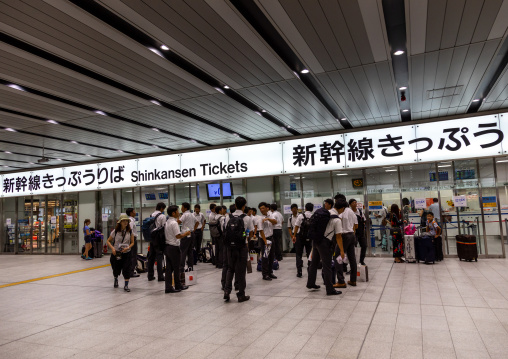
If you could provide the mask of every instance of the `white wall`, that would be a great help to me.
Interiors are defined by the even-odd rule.
[[[273,186],[272,177],[263,177],[257,178],[247,179],[247,195],[246,193],[247,205],[250,207],[257,207],[260,202],[264,202],[273,203],[274,201]]]
[[[80,192],[78,200],[78,238],[79,240],[78,249],[81,254],[81,248],[84,244],[84,240],[83,225],[85,219],[90,219],[91,221],[90,227],[97,227],[95,222],[96,216],[95,212],[96,210],[95,195],[95,191],[88,191],[84,192]]]

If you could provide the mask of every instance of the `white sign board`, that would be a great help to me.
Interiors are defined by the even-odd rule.
[[[291,205],[284,205],[284,214],[291,214]]]
[[[484,157],[503,155],[508,146],[508,121],[500,121],[502,115],[487,115],[454,120],[438,121],[414,125],[410,124],[365,131],[359,131],[300,139],[295,139],[242,146],[124,160],[4,174],[0,176],[2,184],[2,197],[10,197],[114,188],[128,188],[138,186],[166,185],[184,182],[215,181],[246,177],[339,170],[421,162]]]
[[[107,214],[102,214],[102,222],[107,222],[108,220],[109,215]]]
[[[417,209],[425,209],[427,207],[426,204],[426,198],[416,198],[414,201],[416,210]]]
[[[73,221],[73,216],[71,215],[66,215],[66,222],[68,223],[72,223]]]
[[[322,203],[316,203],[318,204],[314,204],[314,211],[323,207]]]
[[[467,207],[467,199],[465,195],[461,195],[463,196],[453,196],[453,200],[455,208],[456,207]]]
[[[6,224],[7,226],[11,225],[11,218],[6,218]]]
[[[50,221],[51,224],[55,224],[57,223],[57,219],[56,216],[51,216]]]

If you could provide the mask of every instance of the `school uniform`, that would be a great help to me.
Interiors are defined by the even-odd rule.
[[[233,247],[229,246],[225,246],[226,250],[227,264],[223,267],[227,267],[227,271],[225,283],[223,283],[224,290],[230,293],[233,288],[233,275],[235,278],[235,288],[238,290],[237,297],[245,297],[246,279],[246,271],[248,250],[247,245],[247,238],[243,245]],[[245,233],[255,230],[251,219],[249,216],[244,216],[243,220],[244,224]],[[236,210],[231,216],[239,217],[244,213],[240,210]],[[226,228],[230,218],[229,214],[225,219],[225,224]]]
[[[134,236],[134,244],[131,250],[131,277],[135,277],[134,276],[138,277],[140,276],[136,273],[137,261],[137,255],[138,251],[137,244],[137,239],[138,235],[137,232],[137,228],[135,220],[135,218],[131,217],[130,218],[130,227]]]
[[[282,226],[284,219],[282,214],[278,211],[273,211],[272,216],[277,222],[273,227],[273,234],[274,242],[271,248],[275,250],[275,258],[280,261],[282,260]]]
[[[311,218],[312,212],[306,210],[303,214],[299,214],[296,218],[294,225],[294,227],[299,226],[298,231],[296,234],[295,250],[296,256],[296,265],[299,275],[302,271],[303,265],[303,250],[305,249],[307,259],[308,258],[312,248],[312,243],[309,238],[303,238],[301,228],[304,218]]]
[[[166,258],[165,285],[165,289],[169,290],[173,289],[172,279],[174,282],[174,289],[182,289],[182,285],[180,279],[180,275],[181,252],[180,248],[181,240],[175,237],[181,233],[177,220],[170,216],[165,225],[164,233],[165,231],[166,245],[164,251]]]
[[[193,263],[194,258],[193,253],[194,237],[194,227],[196,223],[196,219],[194,215],[188,210],[181,215],[180,219],[182,228],[182,232],[191,231],[190,235],[181,239],[180,242],[181,255],[180,264],[180,271],[182,278],[184,273],[186,258],[188,268],[193,267]]]
[[[340,233],[341,229],[337,211],[333,208],[330,212],[331,216],[338,216],[335,218],[331,218],[327,225],[325,232],[325,237],[320,240],[313,240],[312,245],[312,258],[308,276],[307,287],[310,288],[314,287],[316,283],[317,272],[320,261],[322,262],[322,272],[327,294],[331,294],[335,293],[335,289],[333,288],[332,277],[332,271],[331,267],[332,259],[331,246],[333,238],[336,232]]]
[[[157,276],[160,281],[164,280],[163,266],[163,262],[164,258],[163,248],[158,248],[157,241],[150,241],[150,249],[148,255],[148,274],[147,276],[150,281],[154,278],[154,268],[155,260],[157,263]],[[160,214],[162,212],[158,210],[152,213],[151,217],[155,217],[159,214],[159,215],[155,221],[156,228],[160,228],[163,227],[166,221],[166,218],[164,214]]]
[[[355,234],[354,227],[358,222],[357,216],[350,208],[346,208],[340,216],[342,223],[342,235],[343,247],[344,251],[348,258],[349,263],[351,268],[350,273],[350,282],[356,282],[357,274],[357,262],[355,252],[355,248],[356,238]],[[339,265],[337,269],[337,274],[338,280],[341,284],[345,283],[344,272],[344,267]],[[340,250],[337,244],[335,250],[336,254],[340,255]]]
[[[114,277],[117,278],[122,273],[125,280],[129,280],[131,276],[131,249],[124,253],[122,251],[123,247],[130,245],[131,237],[131,231],[117,231],[113,230],[109,235],[114,238],[112,243],[117,255],[111,254],[110,261],[112,268]]]
[[[222,235],[217,238],[217,242],[216,247],[217,254],[216,267],[220,269],[224,269],[224,263],[227,259],[226,258],[224,243],[223,239],[225,227],[224,226],[225,220],[225,216],[223,215],[216,215],[218,216],[219,226],[220,226]]]
[[[203,233],[203,225],[206,221],[204,215],[200,212],[198,215],[195,211],[193,214],[194,215],[197,222],[198,222],[198,226],[195,232],[194,244],[194,248],[196,251],[196,255],[199,255],[200,252],[202,247]],[[195,258],[195,263],[197,259],[198,258]]]
[[[273,264],[275,257],[273,230],[274,225],[269,221],[263,221],[264,218],[268,218],[275,219],[272,215],[267,214],[266,216],[261,216],[258,222],[258,229],[263,230],[265,237],[267,241],[271,241],[272,243],[268,256],[265,255],[266,246],[265,242],[261,239],[261,245],[262,267],[262,273],[263,277],[268,277],[273,276]]]
[[[226,229],[226,219],[229,215],[230,214],[226,214],[226,216],[221,216],[220,220],[219,221],[221,228],[222,233],[222,237],[220,239],[220,245],[221,255],[220,259],[221,263],[219,268],[223,269],[222,270],[221,279],[221,284],[223,289],[225,289],[226,282],[228,270],[229,261],[228,258],[228,251],[227,246],[225,246],[224,240]]]

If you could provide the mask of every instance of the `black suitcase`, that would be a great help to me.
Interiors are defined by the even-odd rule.
[[[101,258],[103,255],[103,243],[102,239],[95,239],[93,242],[93,253],[95,258]]]
[[[94,248],[92,245],[92,248],[88,250],[88,255],[90,258],[94,258]],[[81,254],[84,255],[85,251],[85,245],[83,245],[82,248]]]
[[[436,261],[442,261],[444,258],[442,243],[442,237],[440,236],[436,238],[433,238],[434,247],[435,251],[435,257]]]
[[[423,261],[427,264],[431,262],[435,264],[436,256],[435,249],[432,237],[428,236],[418,236],[420,237],[415,237],[416,257],[417,262]]]
[[[459,260],[474,261],[472,260],[478,261],[478,252],[476,240],[476,236],[472,235],[457,235],[456,238],[457,253]]]

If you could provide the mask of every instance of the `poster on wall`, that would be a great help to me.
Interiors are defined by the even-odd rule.
[[[107,222],[108,220],[109,215],[107,214],[102,214],[102,220],[103,222]]]
[[[51,216],[50,220],[51,224],[55,224],[57,223],[57,219],[56,216]]]
[[[284,214],[291,214],[291,204],[287,205],[284,205]]]
[[[462,196],[453,196],[453,202],[455,207],[467,207],[467,199],[465,195],[460,195]]]
[[[416,210],[417,209],[423,209],[427,208],[427,203],[426,198],[416,198],[414,201]]]
[[[496,196],[485,196],[487,197],[482,197],[482,201],[484,209],[485,208],[492,208],[497,206]]]
[[[9,226],[11,225],[11,218],[6,218],[6,225]]]
[[[66,222],[68,223],[72,223],[73,221],[73,216],[71,215],[66,215]]]

